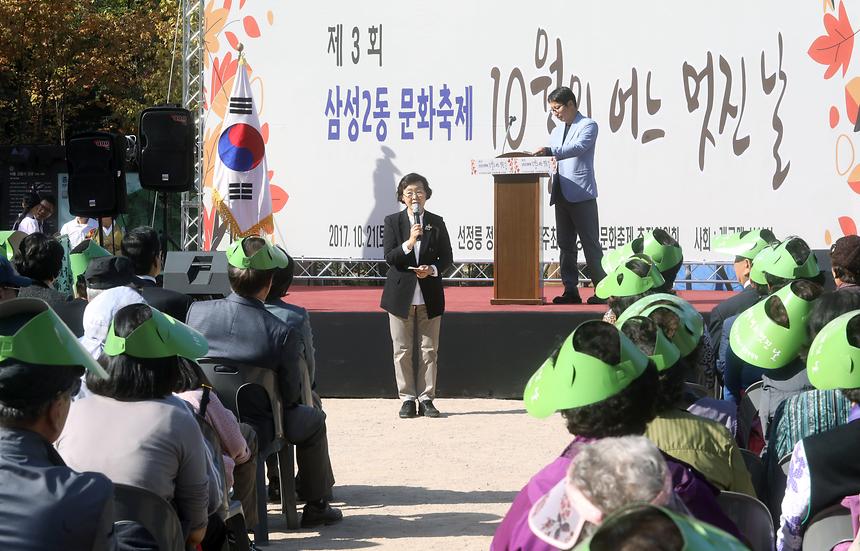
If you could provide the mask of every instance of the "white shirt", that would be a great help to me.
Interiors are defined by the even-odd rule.
[[[43,233],[43,228],[42,223],[37,220],[31,215],[28,214],[20,223],[17,229],[22,232],[28,234],[39,233]]]
[[[413,296],[412,305],[421,305],[425,304],[424,298],[419,285],[417,280]],[[421,240],[417,240],[414,247],[415,257],[417,263],[420,256]],[[410,254],[413,250],[409,248],[408,241],[402,244],[402,249],[406,255]],[[410,227],[416,223],[414,215],[407,209],[407,215],[410,223]],[[437,277],[438,271],[435,265],[431,265],[431,277]],[[417,223],[423,224],[423,213],[419,216],[419,220]]]
[[[60,231],[60,234],[69,236],[70,247],[74,248],[84,240],[87,233],[97,227],[97,221],[88,217],[86,223],[82,224],[78,222],[77,218],[73,218],[72,220],[63,225]]]

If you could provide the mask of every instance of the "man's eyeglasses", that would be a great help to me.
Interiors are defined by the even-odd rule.
[[[550,110],[555,114],[559,113],[559,112],[563,111],[566,106],[561,104],[556,104],[554,105],[550,105]]]

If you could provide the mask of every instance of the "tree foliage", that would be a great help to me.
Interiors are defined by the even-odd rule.
[[[64,143],[67,136],[81,131],[109,129],[129,134],[135,133],[140,111],[147,107],[167,102],[167,92],[179,0],[0,0],[0,143]],[[177,44],[170,102],[179,103],[181,99],[181,36]]]

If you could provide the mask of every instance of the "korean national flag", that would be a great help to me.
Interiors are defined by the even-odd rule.
[[[235,237],[273,233],[272,207],[265,154],[265,146],[244,59],[240,60],[229,102],[229,107],[223,123],[223,129],[218,140],[213,191],[214,203],[222,217],[229,225],[231,235]]]

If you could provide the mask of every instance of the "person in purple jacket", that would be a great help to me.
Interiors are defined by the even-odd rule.
[[[529,527],[528,516],[533,504],[564,478],[571,462],[583,446],[600,438],[644,434],[647,425],[655,416],[655,403],[659,389],[657,368],[634,344],[613,325],[602,321],[592,320],[580,325],[529,379],[524,392],[524,401],[527,411],[535,417],[544,418],[560,411],[574,439],[557,458],[532,477],[518,494],[496,531],[491,546],[491,551],[548,550],[553,548],[538,538]],[[673,480],[673,490],[695,517],[737,535],[737,528],[723,513],[716,501],[719,491],[708,483],[694,468],[664,454]]]

